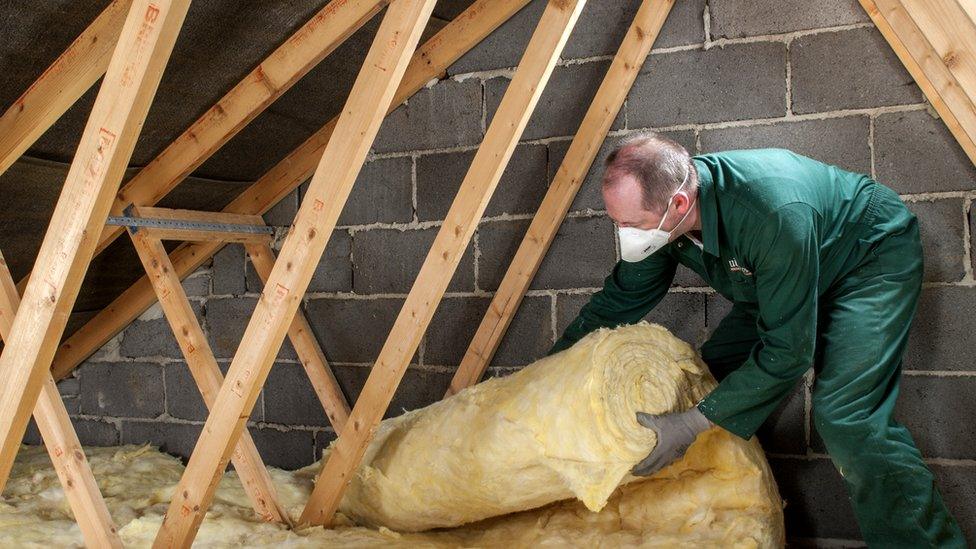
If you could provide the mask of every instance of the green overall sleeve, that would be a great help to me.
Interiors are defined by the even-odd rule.
[[[564,350],[589,333],[603,327],[614,327],[638,322],[664,297],[673,280],[678,263],[669,246],[638,262],[618,262],[611,273],[605,280],[602,290],[594,294],[550,350],[550,354]]]
[[[761,224],[745,255],[752,258],[759,313],[757,321],[759,340],[744,363],[722,380],[715,390],[699,403],[698,407],[712,422],[743,438],[749,439],[768,416],[791,391],[797,381],[813,364],[816,335],[819,271],[819,213],[808,204],[790,203],[771,213]]]

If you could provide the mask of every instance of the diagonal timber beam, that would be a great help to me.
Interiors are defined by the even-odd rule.
[[[208,409],[212,407],[223,381],[223,376],[211,348],[190,304],[179,278],[176,274],[161,241],[142,229],[132,233],[130,228],[129,234],[139,257],[154,286],[162,309],[181,350],[194,380]],[[263,462],[252,438],[245,429],[236,447],[232,461],[245,491],[249,497],[255,512],[266,521],[290,523],[287,511],[280,503],[270,475]]]
[[[18,308],[20,303],[20,296],[15,286],[7,264],[1,253],[0,256],[0,338],[6,340],[9,336],[10,331]]]
[[[675,0],[643,0],[627,33],[571,144],[498,289],[452,380],[447,397],[479,381],[490,363],[526,292],[601,147],[612,124],[619,112],[673,5]]]
[[[350,411],[348,403],[312,331],[309,322],[300,308],[288,329],[288,336],[316,394],[335,432],[340,433],[347,421]],[[276,258],[270,246],[266,244],[246,244],[245,249],[256,272],[266,286],[273,270]]]
[[[89,464],[53,377],[47,372],[33,412],[34,418],[75,520],[88,547],[124,547],[93,475]]]
[[[976,47],[972,44],[976,36],[976,24],[969,18],[963,5],[968,0],[900,0],[900,3],[925,36],[930,46],[971,102],[976,102]]]
[[[114,0],[8,109],[0,119],[0,175],[4,172],[105,73],[122,28],[132,0]]]
[[[346,427],[339,437],[317,479],[312,494],[300,520],[301,524],[330,525],[344,493],[363,456],[442,297],[524,130],[584,5],[586,0],[550,0],[529,43],[517,70],[496,112],[430,251],[358,398]]]
[[[335,127],[335,139],[331,139],[325,149],[289,235],[245,332],[222,387],[173,497],[153,547],[189,547],[211,503],[215,489],[281,345],[356,179],[433,9],[436,0],[394,0],[387,11]],[[349,431],[350,421],[342,431]]]
[[[4,486],[31,413],[48,373],[51,362],[94,250],[94,235],[99,233],[104,225],[113,196],[120,182],[189,5],[189,0],[135,0],[129,12],[54,212],[35,264],[35,273],[30,279],[0,360],[0,376],[5,382],[0,395],[0,491]]]
[[[429,81],[442,76],[448,67],[516,13],[527,5],[530,0],[478,0],[422,46],[414,55],[391,105],[390,111],[418,91]],[[155,302],[155,295],[147,278],[143,277],[133,285],[64,342],[59,348],[51,367],[55,379],[61,379],[134,320]],[[225,212],[262,215],[311,176],[334,130],[337,119],[333,119],[269,171],[225,208]],[[218,243],[193,243],[183,245],[169,256],[181,278],[188,276],[223,247]]]
[[[976,109],[973,102],[951,72],[927,35],[937,29],[922,29],[899,0],[858,0],[937,112],[971,161],[976,162]],[[950,36],[950,42],[973,51],[973,41],[971,36]],[[949,0],[937,0],[941,3]]]
[[[84,539],[88,547],[123,547],[104,500],[99,490],[81,445],[53,378],[48,374],[44,380],[34,411],[34,417],[63,488],[64,493]],[[6,340],[9,336],[20,299],[13,280],[5,261],[0,254],[0,338]]]

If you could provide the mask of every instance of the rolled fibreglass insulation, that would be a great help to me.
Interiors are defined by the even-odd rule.
[[[692,348],[660,326],[644,324],[594,332],[563,352],[542,359],[509,376],[487,380],[438,403],[382,422],[341,504],[340,511],[359,523],[407,532],[454,526],[495,516],[535,508],[559,500],[577,498],[593,511],[599,511],[618,485],[633,479],[628,471],[649,453],[657,441],[653,432],[637,424],[635,412],[661,413],[686,409],[694,405],[715,383]]]

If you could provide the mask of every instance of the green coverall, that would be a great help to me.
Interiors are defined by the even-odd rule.
[[[892,418],[900,380],[901,361],[922,282],[922,255],[917,220],[893,191],[871,179],[778,148],[710,154],[693,157],[700,185],[701,248],[685,235],[638,263],[619,262],[601,289],[582,309],[550,352],[561,351],[595,329],[633,323],[642,319],[667,293],[679,262],[694,271],[734,305],[700,352],[720,384],[697,407],[714,423],[743,438],[750,438],[809,368],[814,366],[813,421],[834,463],[844,479],[865,541],[873,547],[966,546],[960,529],[946,507],[907,429]]]

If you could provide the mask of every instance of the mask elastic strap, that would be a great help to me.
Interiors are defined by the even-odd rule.
[[[694,206],[697,202],[698,197],[697,194],[694,200],[689,207],[688,211],[684,215],[676,226],[673,230],[668,232],[669,236],[682,224],[691,212]]]
[[[669,199],[667,203],[665,213],[656,229],[657,230],[661,230],[663,224],[667,217],[671,203],[681,189],[686,183],[690,174],[690,168],[686,168],[686,173],[682,182]],[[680,222],[679,220],[679,226],[684,220],[684,216]],[[685,218],[690,211],[690,208],[688,213],[686,211]],[[669,231],[669,235],[672,231]]]

